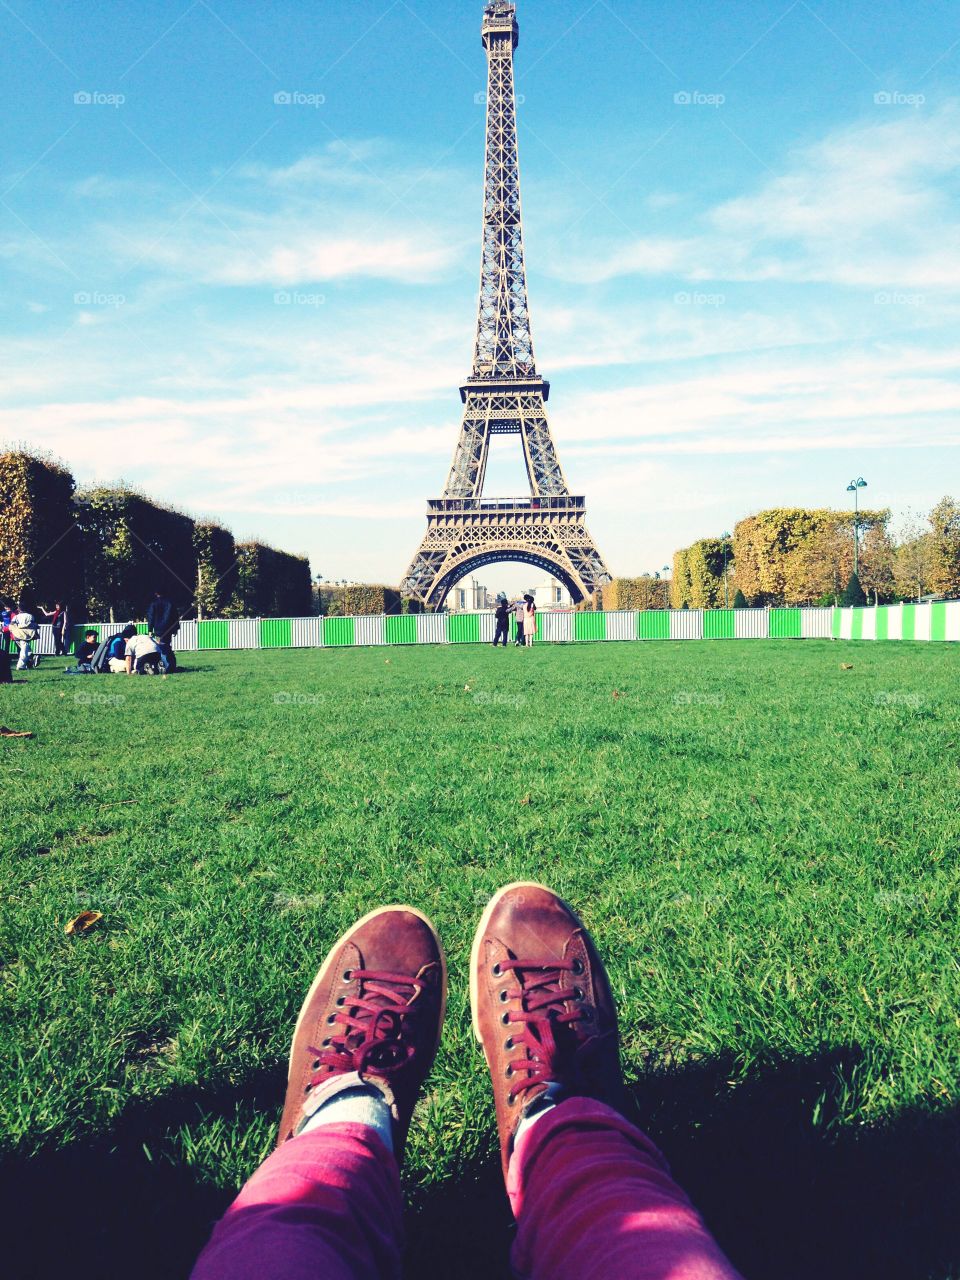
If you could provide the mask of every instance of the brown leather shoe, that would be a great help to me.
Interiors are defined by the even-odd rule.
[[[410,906],[390,906],[369,912],[341,937],[328,954],[306,996],[296,1024],[291,1051],[286,1098],[276,1145],[285,1143],[324,1100],[337,1094],[339,1085],[373,1084],[382,1092],[393,1114],[396,1155],[400,1160],[416,1097],[436,1055],[446,1002],[446,961],[439,938],[429,919]]]
[[[471,962],[471,1001],[475,1034],[483,1049],[491,1073],[505,1178],[519,1121],[547,1103],[572,1096],[590,1096],[622,1107],[623,1082],[619,1061],[616,1011],[604,966],[587,931],[571,908],[553,892],[538,884],[520,882],[499,890],[488,904],[475,934]]]

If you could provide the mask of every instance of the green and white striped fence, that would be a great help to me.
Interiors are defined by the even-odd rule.
[[[593,612],[538,612],[537,639],[550,643],[644,640],[821,638],[960,641],[960,601],[859,608],[809,608]],[[183,622],[173,646],[182,652],[239,649],[331,648],[388,645],[492,643],[495,627],[493,613],[469,614],[269,619],[221,619]],[[85,630],[95,630],[101,639],[122,629],[123,622],[77,625],[73,637],[80,641]],[[37,652],[53,653],[51,628],[41,626]]]

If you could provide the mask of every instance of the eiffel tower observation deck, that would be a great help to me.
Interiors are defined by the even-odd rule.
[[[562,581],[576,602],[586,597],[611,577],[585,525],[585,497],[570,494],[550,433],[545,407],[550,384],[537,374],[530,322],[524,256],[513,57],[520,38],[515,4],[497,0],[484,8],[481,37],[489,59],[480,291],[472,373],[459,390],[464,407],[461,429],[443,496],[427,503],[427,532],[401,584],[405,593],[438,609],[455,583],[481,566],[508,560],[536,565]],[[505,498],[484,497],[484,482],[491,435],[519,436],[530,490],[528,496]]]

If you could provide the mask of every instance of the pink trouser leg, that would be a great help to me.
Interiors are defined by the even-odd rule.
[[[372,1129],[360,1124],[329,1124],[287,1142],[255,1172],[216,1227],[192,1273],[191,1280],[397,1280],[401,1275],[402,1207],[399,1177],[395,1159]]]
[[[519,1228],[511,1257],[516,1274],[526,1280],[740,1280],[685,1195],[673,1182],[662,1156],[650,1140],[612,1109],[589,1099],[569,1099],[542,1117],[520,1139],[511,1161],[507,1188]]]

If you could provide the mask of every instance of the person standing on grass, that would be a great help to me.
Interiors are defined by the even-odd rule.
[[[584,925],[568,904],[543,885],[519,882],[500,889],[486,906],[473,939],[469,982],[473,1027],[489,1069],[506,1190],[517,1224],[511,1259],[515,1275],[531,1280],[741,1280],[653,1144],[623,1113],[628,1101],[620,1063],[616,1007],[602,959]],[[412,1114],[441,1040],[448,974],[442,944],[430,920],[413,907],[391,906],[371,911],[344,933],[327,954],[302,1005],[293,1035],[286,1095],[275,1150],[255,1172],[214,1230],[192,1273],[192,1280],[394,1280],[402,1274],[402,1199],[399,1173]],[[454,1250],[442,1274],[455,1278],[462,1270]]]
[[[176,659],[172,644],[172,637],[179,631],[179,619],[172,603],[161,591],[157,590],[147,610],[147,622],[151,635],[155,641],[166,674],[176,671]]]
[[[525,643],[524,638],[524,626],[525,600],[522,598],[516,601],[513,607],[515,616],[515,644],[521,646]]]
[[[54,657],[65,656],[69,645],[69,631],[67,627],[69,609],[63,601],[56,601],[52,614],[42,609],[44,616],[51,626],[54,649]],[[65,633],[67,637],[67,645],[64,642]]]
[[[527,594],[524,598],[524,605],[523,626],[524,642],[527,647],[532,647],[536,635],[537,625],[536,621],[537,611],[533,595]]]
[[[495,648],[502,639],[503,647],[507,647],[509,636],[509,621],[511,610],[506,595],[501,592],[497,597],[497,606],[495,614],[496,626],[495,636],[493,642]]]

